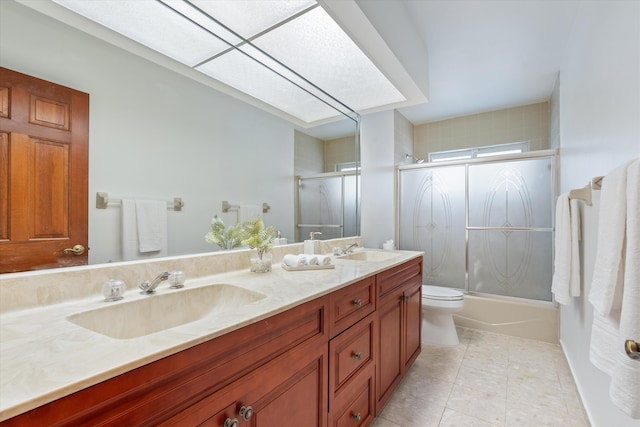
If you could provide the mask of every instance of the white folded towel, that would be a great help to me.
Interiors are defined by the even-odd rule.
[[[318,256],[314,255],[310,255],[307,260],[309,265],[319,265],[319,260]]]
[[[331,256],[327,255],[319,255],[317,256],[318,260],[318,264],[321,265],[331,265],[332,263],[332,261]]]
[[[577,200],[570,200],[567,192],[558,197],[556,208],[555,256],[554,271],[552,282],[552,291],[558,303],[565,305],[571,303],[571,298],[580,295],[580,265],[579,242],[580,225],[579,216],[579,208]]]
[[[284,264],[289,267],[297,267],[306,266],[308,265],[308,261],[305,255],[298,255],[288,254],[283,257],[283,264]]]

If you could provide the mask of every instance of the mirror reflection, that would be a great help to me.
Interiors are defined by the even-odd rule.
[[[349,118],[311,128],[307,128],[250,104],[185,72],[177,63],[161,66],[157,54],[130,43],[123,49],[18,3],[6,2],[0,18],[5,36],[0,40],[4,67],[88,93],[90,97],[89,191],[89,264],[122,261],[122,208],[110,205],[107,209],[96,209],[96,193],[104,192],[114,199],[160,200],[172,203],[177,196],[185,203],[181,210],[167,210],[167,256],[213,251],[219,249],[205,241],[212,217],[219,214],[228,225],[239,221],[241,212],[266,203],[271,207],[263,216],[265,224],[274,226],[289,242],[302,239],[297,224],[297,176],[335,172],[337,165],[358,164],[356,122]],[[344,211],[349,217],[344,223],[358,224],[356,208]],[[224,201],[242,208],[224,213],[222,208]],[[349,183],[352,193],[357,194],[357,178]],[[322,159],[322,170],[307,162]],[[358,233],[355,225],[348,232]]]

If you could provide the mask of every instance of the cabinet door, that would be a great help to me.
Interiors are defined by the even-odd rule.
[[[309,427],[325,427],[327,422],[328,400],[327,371],[328,365],[327,358],[328,348],[326,340],[316,339],[304,344],[300,345],[275,359],[257,368],[252,372],[194,404],[160,425],[165,426],[194,426],[198,425],[226,427],[230,426],[245,427],[280,427],[284,426]],[[236,420],[237,424],[224,425],[227,420],[231,423]]]
[[[276,359],[260,368],[246,379],[246,387],[249,391],[243,404],[247,407],[251,406],[253,413],[248,419],[247,426],[258,427],[280,427],[285,426],[308,427],[326,427],[328,406],[328,347],[326,341],[317,340],[309,345],[298,346],[283,357]]]
[[[421,348],[422,302],[421,298],[422,284],[418,283],[407,290],[404,295],[405,305],[405,338],[404,357],[405,373],[421,352]]]
[[[378,414],[393,392],[396,386],[401,380],[405,362],[402,358],[402,348],[404,341],[402,337],[404,328],[403,311],[404,302],[402,293],[397,293],[385,299],[385,303],[378,306],[378,335],[377,350],[377,376],[376,380],[377,400],[376,411]]]

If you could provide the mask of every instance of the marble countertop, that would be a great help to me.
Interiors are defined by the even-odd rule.
[[[399,256],[375,262],[334,258],[335,269],[300,271],[285,271],[280,264],[274,264],[270,273],[251,273],[246,269],[187,280],[185,289],[217,284],[230,284],[267,295],[263,299],[236,307],[233,311],[214,312],[199,320],[136,338],[118,339],[97,333],[70,322],[67,317],[74,314],[114,304],[125,304],[132,301],[180,291],[170,289],[164,282],[159,286],[156,295],[140,295],[137,289],[126,290],[124,301],[106,302],[101,298],[96,297],[7,312],[0,315],[0,421],[4,420],[113,377],[289,309],[414,258],[421,256],[423,252],[407,251],[395,251]]]

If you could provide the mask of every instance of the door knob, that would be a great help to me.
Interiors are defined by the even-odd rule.
[[[63,250],[63,253],[67,254],[68,253],[72,253],[75,255],[82,255],[85,251],[85,247],[82,245],[78,244],[74,246],[72,247],[74,248],[67,248]]]
[[[637,342],[633,340],[626,340],[625,343],[625,350],[628,356],[632,359],[636,360],[640,360],[640,343]]]

